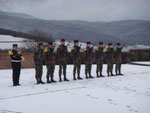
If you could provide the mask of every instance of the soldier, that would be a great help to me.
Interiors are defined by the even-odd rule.
[[[96,47],[95,51],[95,55],[96,59],[97,67],[96,71],[98,79],[100,77],[104,77],[102,74],[103,65],[104,53],[103,51],[105,47],[103,47],[103,42],[99,42],[99,46],[97,47]],[[100,71],[100,75],[99,77],[99,73]]]
[[[22,52],[18,52],[18,45],[17,44],[13,44],[13,49],[9,51],[9,54],[11,58],[11,65],[13,72],[13,77],[12,75],[13,81],[13,86],[20,86],[19,82],[21,67],[21,61],[25,59],[24,58],[21,53]]]
[[[43,50],[44,48],[43,43],[40,43],[38,47],[38,50],[35,52],[33,57],[35,66],[35,70],[36,72],[35,77],[37,81],[37,84],[41,84],[39,83],[44,84],[45,84],[42,80],[43,66],[43,58],[44,56],[43,52],[44,54]]]
[[[49,42],[48,44],[48,48],[45,48],[44,53],[45,51],[45,58],[47,70],[47,74],[46,79],[47,77],[47,83],[51,83],[56,82],[54,79],[54,75],[55,65],[55,61],[54,48],[56,47],[53,47],[53,42]],[[51,81],[50,82],[49,77],[51,77]]]
[[[117,45],[114,49],[115,65],[116,63],[115,69],[116,75],[123,75],[121,72],[121,51],[123,47],[120,46],[120,43],[117,43]]]
[[[79,45],[78,40],[74,40],[74,45],[71,49],[71,54],[73,58],[74,69],[73,70],[73,80],[76,80],[76,76],[74,75],[76,75],[76,71],[77,71],[77,75],[78,75],[77,79],[82,80],[82,78],[80,76],[81,60],[80,48]]]
[[[61,45],[58,45],[57,49],[57,53],[59,66],[59,81],[62,82],[62,77],[61,79],[62,71],[63,69],[64,81],[69,81],[66,76],[67,61],[68,52],[67,47],[66,45],[65,47],[65,40],[63,39],[61,39]]]
[[[87,42],[87,46],[88,47],[84,48],[85,62],[85,71],[86,79],[91,78],[95,78],[91,76],[91,72],[93,60],[92,57],[93,59],[93,47],[91,47],[91,42]],[[88,75],[89,75],[89,76],[88,77]]]
[[[107,62],[107,70],[108,76],[111,76],[109,75],[114,76],[113,71],[113,59],[114,61],[113,56],[114,53],[112,43],[109,43],[108,45],[108,49],[107,47],[105,51]]]

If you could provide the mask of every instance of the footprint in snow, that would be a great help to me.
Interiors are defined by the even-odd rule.
[[[130,108],[132,107],[127,105],[127,106],[125,107]]]
[[[110,99],[108,99],[108,101],[113,101]]]

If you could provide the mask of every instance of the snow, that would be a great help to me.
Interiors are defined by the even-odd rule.
[[[5,113],[101,113],[136,113],[134,112],[141,113],[150,113],[150,83],[149,85],[150,78],[150,74],[149,67],[130,65],[127,64],[122,66],[122,71],[126,76],[107,77],[102,78],[86,79],[75,81],[72,80],[72,72],[73,66],[68,64],[67,71],[67,76],[70,80],[70,82],[59,82],[51,84],[37,85],[34,77],[35,73],[35,69],[22,69],[21,74],[21,81],[20,79],[21,86],[15,87],[12,86],[12,82],[11,77],[12,71],[8,69],[9,70],[0,70],[0,112]],[[58,66],[56,66],[55,75],[55,80],[59,81],[58,76]],[[82,64],[81,76],[85,79],[84,70],[85,66]],[[92,75],[95,76],[96,65],[92,65]],[[44,65],[43,81],[46,81],[46,68]],[[106,65],[104,65],[104,70],[103,74],[106,76]]]
[[[132,62],[132,63],[139,64],[145,64],[150,65],[150,62],[146,61],[140,61],[136,62]]]
[[[0,49],[4,50],[7,49],[11,49],[13,44],[15,43],[16,45],[17,43],[19,48],[23,48],[26,46],[22,43],[19,43],[19,41],[23,41],[28,40],[23,38],[18,37],[14,37],[9,35],[0,35],[0,42],[3,41],[7,41],[5,42],[10,41],[9,43],[0,43]],[[11,41],[12,41],[12,42],[11,43]],[[14,41],[14,42],[13,43],[13,41]]]

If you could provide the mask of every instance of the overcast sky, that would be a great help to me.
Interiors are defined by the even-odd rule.
[[[132,19],[145,20],[150,20],[150,0],[0,0],[0,10],[4,11],[13,12],[24,13],[29,14],[36,17],[49,20],[78,20],[97,21],[107,21],[126,20]]]

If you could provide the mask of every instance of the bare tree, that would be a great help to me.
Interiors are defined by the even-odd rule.
[[[28,35],[29,33],[30,39],[33,39],[33,41],[27,41],[24,43],[28,50],[31,51],[35,51],[38,47],[39,43],[43,42],[43,43],[47,42],[54,41],[53,35],[50,33],[49,34],[45,32],[38,29],[33,29],[35,30],[29,31]]]

